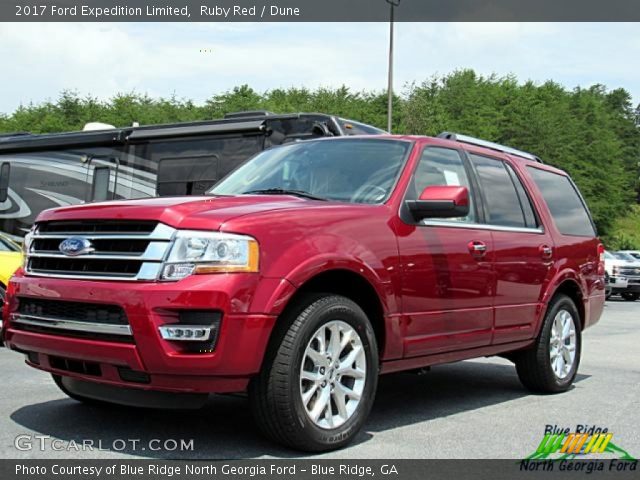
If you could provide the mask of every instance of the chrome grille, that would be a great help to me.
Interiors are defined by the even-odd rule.
[[[105,220],[103,221],[64,221],[44,222],[37,224],[29,239],[26,266],[26,271],[28,275],[62,278],[132,281],[152,281],[159,278],[163,261],[169,249],[175,229],[161,223],[145,221],[123,221]],[[61,243],[71,238],[80,238],[90,242],[91,249],[85,253],[81,252],[73,255],[61,251]]]
[[[53,300],[24,297],[18,297],[18,313],[23,315],[48,318],[54,320],[62,320],[79,321],[92,323],[128,325],[128,320],[122,307],[115,305]]]
[[[139,234],[143,235],[152,233],[158,224],[153,221],[136,221],[106,220],[88,221],[82,220],[80,221],[56,221],[40,223],[39,228],[40,233],[73,235],[106,234]]]
[[[11,314],[11,322],[16,328],[27,331],[52,335],[61,335],[111,341],[119,341],[129,342],[133,341],[131,328],[124,310],[117,305],[88,303],[25,297],[18,297],[18,310]]]
[[[620,275],[629,276],[640,276],[640,267],[636,268],[637,267],[622,267],[620,270]]]

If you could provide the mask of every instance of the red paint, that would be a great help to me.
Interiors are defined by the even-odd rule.
[[[469,193],[467,187],[447,186],[431,186],[426,188],[425,188],[419,198],[420,200],[429,201],[450,201],[456,206],[469,206]]]
[[[101,363],[104,376],[90,380],[131,387],[163,390],[227,392],[245,389],[248,379],[259,371],[275,322],[300,287],[317,275],[332,270],[347,270],[362,277],[372,286],[384,311],[383,371],[394,371],[510,351],[533,343],[549,300],[565,282],[572,282],[581,292],[585,326],[597,322],[605,302],[599,239],[563,236],[557,229],[526,168],[531,161],[448,140],[422,137],[400,137],[415,143],[399,181],[385,205],[366,205],[314,201],[288,196],[264,196],[163,198],[68,207],[42,212],[38,221],[73,219],[125,219],[156,220],[176,228],[210,230],[247,234],[257,239],[260,247],[260,273],[196,275],[174,283],[131,283],[30,277],[19,271],[10,283],[5,311],[6,343],[10,348],[41,353],[40,369],[54,371],[47,359],[52,355]],[[428,226],[407,222],[399,214],[408,185],[423,148],[428,145],[467,150],[505,160],[516,170],[529,192],[542,224],[539,233],[502,231],[484,227]],[[125,309],[134,334],[135,345],[29,333],[12,328],[9,312],[16,308],[16,296],[24,296],[119,304]],[[193,355],[160,338],[156,327],[168,321],[177,309],[218,309],[224,314],[218,345],[213,353]],[[461,206],[469,204],[469,191],[460,187],[428,187],[421,199],[449,199]],[[152,380],[149,385],[124,384],[117,375],[117,365],[149,373]]]

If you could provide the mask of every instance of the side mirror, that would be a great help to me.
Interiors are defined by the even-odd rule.
[[[407,207],[416,221],[422,220],[426,218],[453,218],[464,217],[469,214],[469,193],[467,187],[455,186],[432,186],[426,188],[417,200],[412,200],[406,201]]]

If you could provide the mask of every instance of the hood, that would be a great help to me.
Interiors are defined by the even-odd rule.
[[[224,197],[203,196],[195,197],[164,197],[138,200],[105,202],[52,209],[41,213],[37,221],[121,219],[125,220],[155,220],[175,228],[192,229],[218,230],[225,222],[242,216],[277,210],[305,208],[310,204],[326,203],[285,195],[242,195],[244,196]]]
[[[625,267],[636,268],[640,268],[640,261],[629,261],[621,259],[606,259],[604,263],[613,266]]]

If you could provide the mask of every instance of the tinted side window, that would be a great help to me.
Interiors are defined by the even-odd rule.
[[[520,199],[515,186],[504,164],[501,160],[470,154],[470,158],[476,169],[484,197],[487,203],[485,211],[487,224],[519,228],[527,227]]]
[[[159,196],[202,194],[228,173],[242,164],[256,153],[263,149],[264,136],[260,135],[253,136],[217,137],[206,137],[194,139],[187,139],[165,140],[149,144],[150,156],[150,165],[157,165],[158,173],[158,183],[157,192]]]
[[[590,237],[596,234],[589,214],[576,189],[566,176],[535,168],[529,167],[530,172],[533,179],[540,190],[558,229],[564,235],[586,236]]]
[[[167,158],[160,160],[158,168],[158,180],[157,191],[159,196],[200,195],[204,194],[217,180],[217,175],[218,159],[214,154],[210,156],[200,157]]]
[[[525,188],[520,179],[513,169],[509,164],[504,164],[511,177],[516,189],[524,215],[526,224],[528,228],[537,228],[539,224],[537,217],[535,213],[530,199]]]
[[[469,179],[462,159],[457,151],[449,149],[429,147],[425,149],[415,172],[407,197],[410,200],[416,200],[427,186],[463,186],[468,188],[470,192],[470,212],[468,216],[460,219],[451,219],[448,221],[467,222],[472,223],[476,221],[475,212]]]

